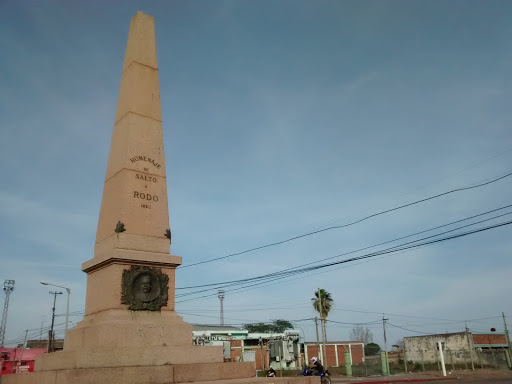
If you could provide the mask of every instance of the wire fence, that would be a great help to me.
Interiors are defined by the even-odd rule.
[[[446,371],[491,369],[502,370],[512,369],[508,348],[489,348],[489,349],[473,350],[471,354],[466,350],[462,349],[458,350],[454,350],[446,349],[443,354]],[[393,352],[388,354],[389,372],[390,375],[405,373],[419,373],[431,371],[442,371],[442,368],[439,353],[436,354],[436,358],[431,360],[423,359],[417,359],[404,361],[404,356],[403,352]],[[379,355],[367,356],[362,364],[355,365],[351,366],[352,376],[357,377],[380,375],[386,374],[388,364],[383,362],[384,356],[380,354]],[[342,375],[346,375],[346,367],[328,368],[337,371]]]

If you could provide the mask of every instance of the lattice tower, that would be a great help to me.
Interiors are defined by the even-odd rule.
[[[218,297],[220,300],[220,325],[224,325],[224,315],[223,302],[225,295],[225,291],[223,290],[219,290],[218,293]]]
[[[3,289],[6,295],[4,303],[4,305],[1,324],[0,325],[0,347],[4,347],[4,343],[6,328],[8,309],[9,301],[9,297],[11,293],[14,289],[15,281],[13,280],[5,280],[4,284]]]

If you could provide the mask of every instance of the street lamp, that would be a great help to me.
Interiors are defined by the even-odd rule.
[[[57,285],[51,283],[43,282],[41,280],[40,284],[44,285],[57,287],[65,289],[67,293],[67,307],[66,311],[65,328],[65,335],[67,334],[68,326],[69,306],[70,290],[71,289],[63,286]]]

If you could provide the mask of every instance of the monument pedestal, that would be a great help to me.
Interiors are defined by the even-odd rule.
[[[173,311],[162,312],[144,311],[129,311],[121,309],[111,309],[86,316],[78,325],[67,333],[63,351],[41,355],[36,360],[34,372],[30,373],[7,375],[2,377],[2,384],[143,384],[147,383],[162,384],[196,383],[207,384],[254,384],[258,383],[307,384],[317,383],[320,379],[311,377],[287,378],[255,378],[255,364],[251,362],[224,362],[222,346],[192,346],[192,326],[184,321]]]
[[[143,384],[147,383],[162,384],[194,383],[209,384],[253,384],[258,383],[307,384],[318,383],[318,378],[305,377],[297,378],[255,378],[255,364],[251,362],[224,362],[222,346],[192,346],[192,326],[184,321],[173,311],[162,312],[144,311],[128,311],[124,309],[112,309],[85,316],[78,325],[67,333],[63,351],[41,355],[36,360],[34,372],[2,376],[2,384]]]
[[[186,323],[174,312],[163,313],[144,311],[109,310],[95,315],[89,315],[73,329],[69,331],[64,344],[64,350],[58,353],[42,355],[36,362],[34,370],[41,371],[60,369],[136,366],[167,365],[205,363],[223,363],[223,348],[215,346],[199,347],[193,346],[191,340],[192,326]]]

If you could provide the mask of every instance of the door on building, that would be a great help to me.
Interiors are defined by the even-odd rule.
[[[243,354],[243,361],[246,362],[255,362],[256,360],[255,351],[244,351]]]

